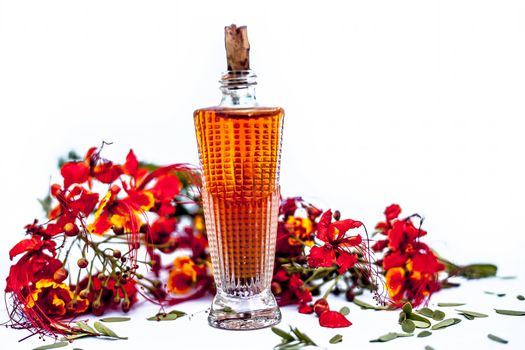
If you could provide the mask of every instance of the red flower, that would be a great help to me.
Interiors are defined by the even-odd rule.
[[[272,289],[280,306],[282,306],[299,303],[301,305],[312,301],[312,295],[310,291],[301,279],[298,274],[288,275],[286,271],[282,268],[276,270],[273,277]]]
[[[383,257],[382,266],[385,273],[386,288],[393,305],[400,306],[407,301],[411,302],[413,306],[417,306],[429,298],[431,294],[440,288],[438,273],[446,269],[425,243],[419,242],[419,238],[427,234],[425,230],[415,227],[410,217],[402,220],[398,218],[401,208],[394,203],[385,210],[386,222],[379,223],[376,227],[382,234],[386,235],[387,239],[377,241],[373,248],[376,252],[388,248]]]
[[[350,268],[354,266],[357,261],[357,255],[349,250],[350,248],[359,246],[362,242],[361,236],[357,235],[346,237],[346,233],[351,229],[358,228],[362,226],[361,222],[350,219],[333,222],[331,222],[332,216],[331,210],[328,210],[322,215],[317,228],[317,238],[324,242],[324,245],[320,247],[315,246],[311,248],[308,258],[308,265],[311,267],[330,267],[336,264],[339,268],[338,270],[341,275]]]
[[[326,311],[321,314],[319,318],[319,322],[322,327],[333,328],[342,328],[351,326],[352,324],[346,317],[339,312],[335,311]]]

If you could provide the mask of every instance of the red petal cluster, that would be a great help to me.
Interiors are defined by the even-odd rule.
[[[437,274],[446,268],[438,259],[427,245],[419,241],[419,238],[427,234],[427,232],[414,225],[411,218],[400,219],[401,207],[395,203],[385,209],[386,220],[377,224],[376,230],[387,237],[376,242],[372,248],[376,252],[385,251],[382,262],[382,266],[385,273],[386,287],[393,306],[400,306],[408,301],[415,307],[426,301],[433,293],[441,288]]]

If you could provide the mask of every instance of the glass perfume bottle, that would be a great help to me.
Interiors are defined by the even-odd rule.
[[[281,145],[284,112],[282,108],[260,106],[255,99],[256,77],[247,63],[238,64],[232,61],[244,55],[233,53],[234,59],[229,59],[233,49],[228,47],[228,35],[233,35],[247,52],[246,27],[226,26],[226,47],[228,55],[228,71],[223,73],[221,81],[222,100],[218,106],[196,110],[194,114],[195,127],[203,176],[203,198],[205,221],[217,291],[212,304],[208,319],[210,326],[226,329],[256,329],[274,325],[280,321],[281,315],[270,286],[273,273],[279,204],[280,200],[279,176]]]

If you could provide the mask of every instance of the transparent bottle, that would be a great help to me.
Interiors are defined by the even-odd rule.
[[[221,81],[222,100],[219,106],[195,110],[194,117],[200,160],[203,172],[203,200],[206,226],[217,292],[212,304],[208,319],[210,326],[226,329],[256,329],[274,325],[280,321],[281,314],[270,288],[273,273],[279,204],[280,200],[279,173],[284,110],[278,107],[263,107],[258,104],[255,97],[256,75],[250,70],[235,70],[223,73]]]

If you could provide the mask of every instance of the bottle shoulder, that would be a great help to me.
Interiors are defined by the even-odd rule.
[[[248,107],[235,107],[213,106],[211,107],[201,108],[194,111],[194,117],[196,117],[205,114],[212,114],[219,117],[237,118],[256,117],[273,116],[280,115],[284,115],[284,109],[280,107],[252,106]]]

